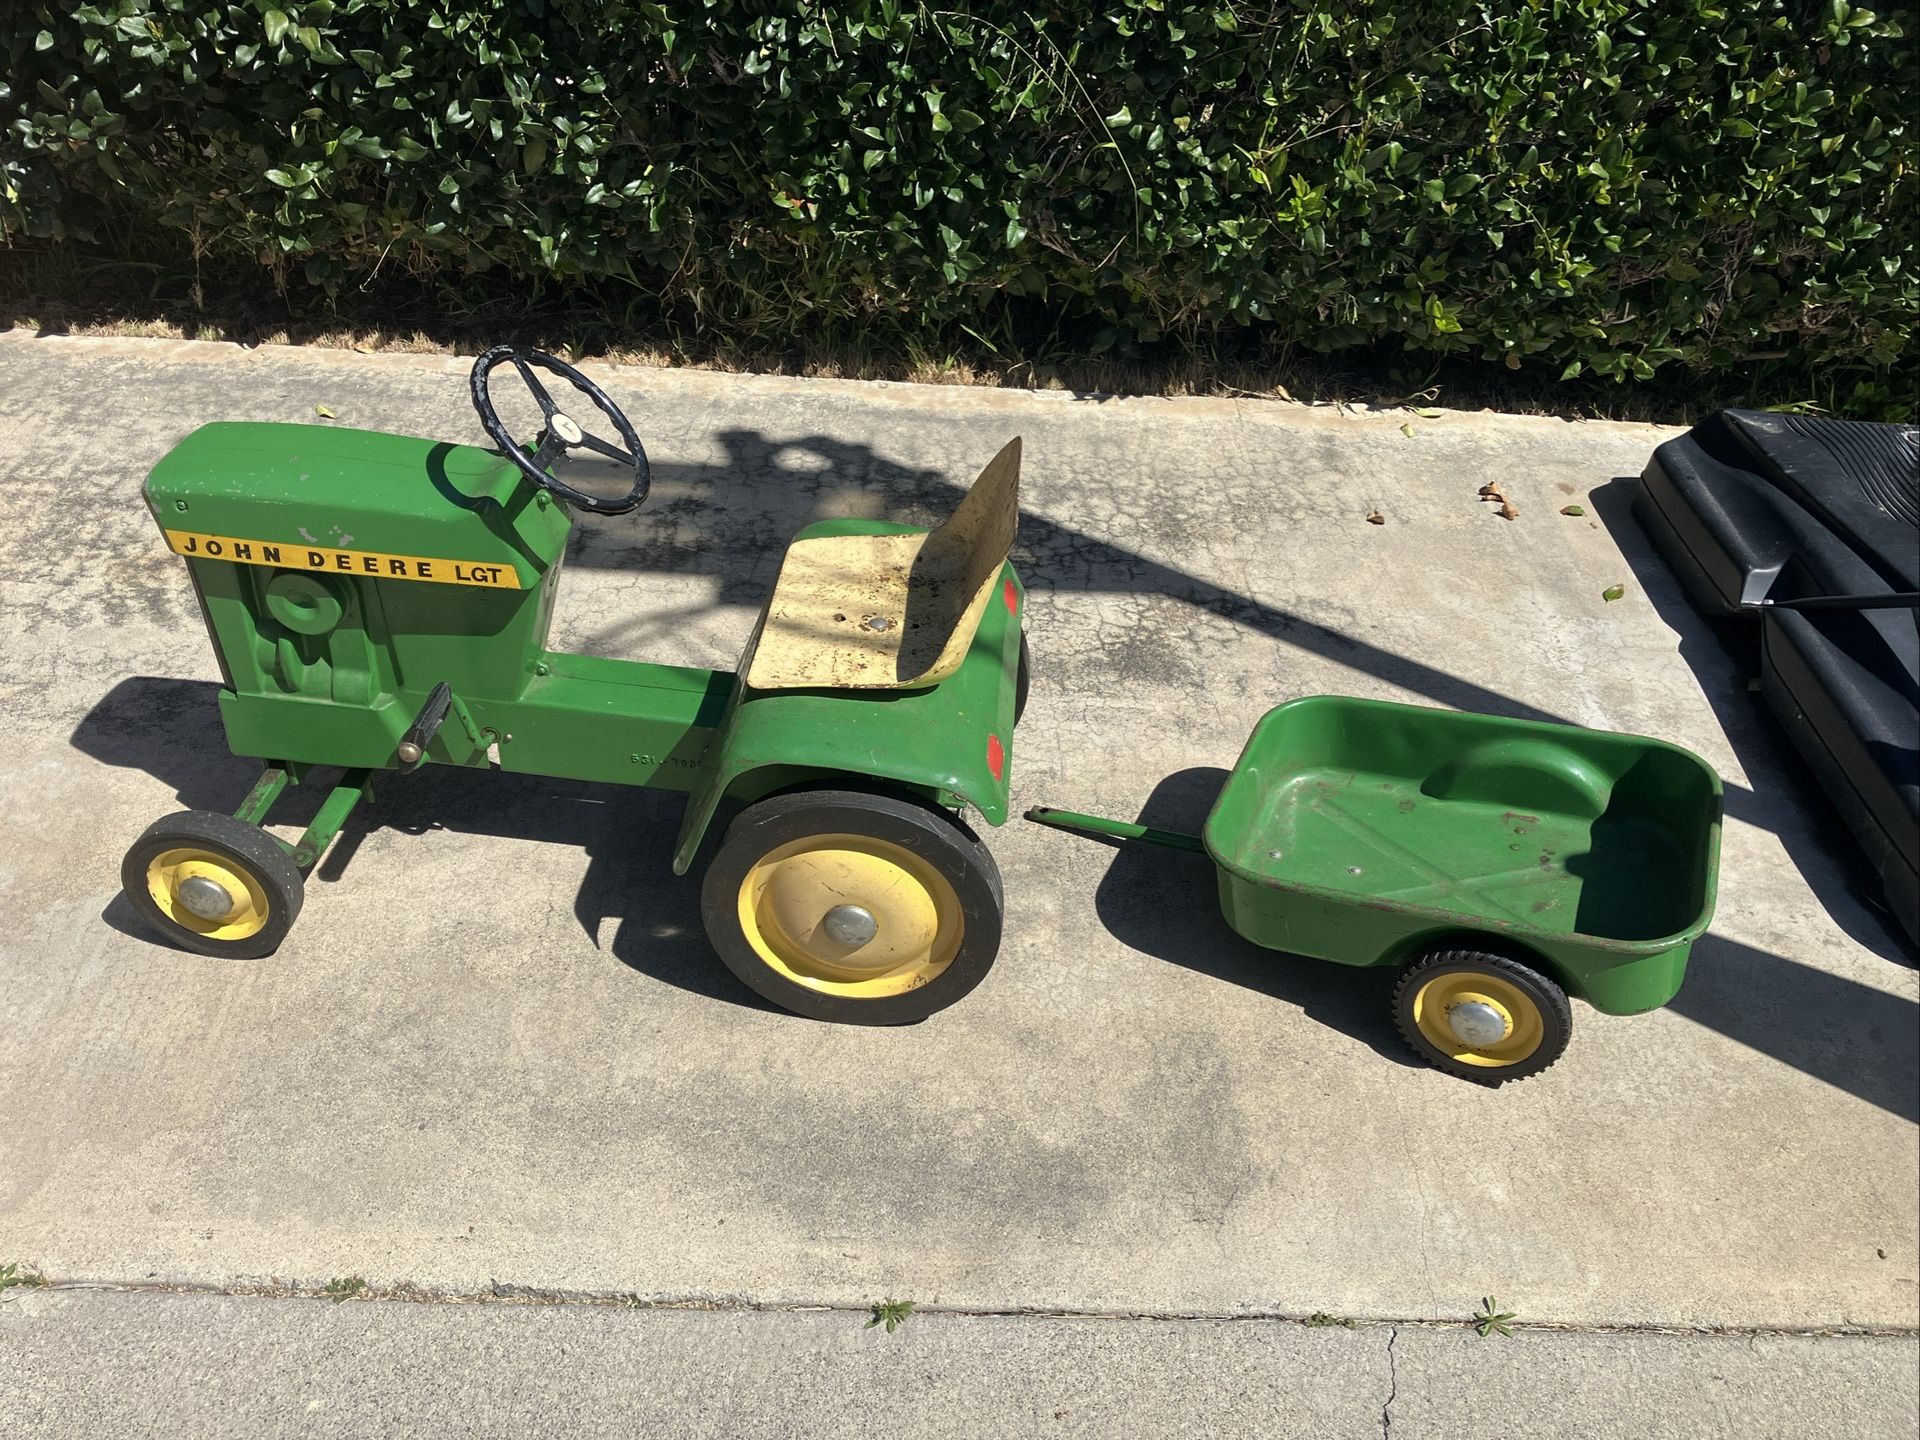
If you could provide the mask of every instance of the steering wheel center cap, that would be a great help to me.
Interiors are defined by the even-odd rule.
[[[563,412],[555,411],[549,422],[549,428],[555,436],[565,444],[574,445],[581,443],[584,437],[584,433],[579,425]]]

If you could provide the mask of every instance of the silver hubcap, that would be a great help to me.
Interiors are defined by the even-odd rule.
[[[192,876],[181,882],[177,890],[178,899],[184,908],[197,917],[210,920],[223,918],[233,910],[233,901],[226,889],[213,879],[205,876]]]
[[[863,907],[853,904],[841,904],[830,909],[822,919],[821,928],[834,943],[856,949],[872,941],[877,933],[877,922],[872,913]]]
[[[1506,1020],[1495,1007],[1480,1001],[1465,1001],[1449,1009],[1447,1016],[1449,1028],[1458,1040],[1469,1046],[1484,1047],[1496,1044],[1505,1039],[1508,1032]]]

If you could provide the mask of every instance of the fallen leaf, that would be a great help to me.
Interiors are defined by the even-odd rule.
[[[1565,516],[1570,516],[1577,517],[1584,516],[1585,512],[1581,506],[1577,505],[1568,505],[1561,508],[1559,513]]]
[[[1517,519],[1520,512],[1511,502],[1504,500],[1496,514],[1502,518],[1509,520]]]
[[[1515,352],[1509,351],[1505,357],[1505,363],[1506,367],[1513,370],[1517,370],[1521,368],[1521,361],[1519,355]]]
[[[1414,427],[1409,423],[1404,423],[1399,427],[1401,433],[1408,438],[1414,437],[1416,433]]]
[[[1478,495],[1481,500],[1499,501],[1504,502],[1506,498],[1497,482],[1489,482],[1480,488]]]
[[[1415,407],[1412,411],[1417,417],[1427,419],[1440,419],[1442,412],[1436,409]]]
[[[331,408],[323,404],[317,404],[315,408],[316,413],[319,417],[329,419],[336,418],[335,413]]]
[[[1386,517],[1376,509],[1370,511],[1365,518],[1368,523],[1376,525],[1384,525],[1386,522]]]
[[[1621,599],[1626,594],[1624,585],[1616,584],[1606,588],[1602,593],[1603,602],[1611,603]]]

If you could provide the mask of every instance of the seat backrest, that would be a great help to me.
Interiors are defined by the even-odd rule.
[[[885,534],[849,533],[803,537],[790,546],[744,667],[748,686],[755,689],[824,688],[919,688],[939,682],[960,667],[1017,534],[1021,442],[1015,437],[990,461],[951,515],[935,530]]]

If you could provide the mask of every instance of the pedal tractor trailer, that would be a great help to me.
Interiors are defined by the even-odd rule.
[[[792,541],[736,674],[548,650],[558,582],[576,514],[616,516],[640,507],[651,485],[648,460],[630,421],[585,374],[541,351],[500,346],[480,357],[471,373],[472,402],[497,450],[325,425],[214,423],[187,435],[150,473],[144,495],[172,550],[184,558],[221,668],[220,710],[231,750],[264,761],[264,773],[234,814],[190,810],[155,821],[125,855],[125,894],[157,931],[191,952],[249,958],[273,953],[301,911],[306,873],[383,773],[435,764],[683,791],[689,796],[674,852],[675,874],[689,870],[722,801],[744,802],[709,863],[701,890],[704,925],[721,960],[762,997],[805,1016],[854,1023],[910,1023],[954,1003],[981,981],[999,950],[1002,884],[990,853],[960,816],[969,805],[994,826],[1006,821],[1015,718],[1024,692],[1023,587],[1008,558],[1017,523],[1019,440],[999,452],[944,524],[930,530],[858,518],[810,524]],[[280,794],[322,766],[343,769],[300,840],[290,845],[262,827]],[[515,440],[494,405],[493,381],[511,374],[526,384],[544,419],[531,443]],[[626,495],[608,499],[567,483],[567,456],[587,453],[632,475]],[[588,433],[552,396],[536,371],[559,377],[598,411],[621,444]]]

